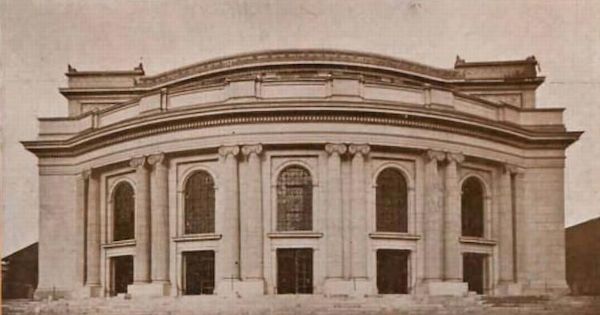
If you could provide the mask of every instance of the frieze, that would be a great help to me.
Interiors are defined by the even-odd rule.
[[[75,144],[56,142],[34,141],[25,143],[27,148],[41,157],[59,157],[76,156],[106,146],[158,134],[191,129],[196,129],[217,126],[253,123],[332,122],[344,122],[412,127],[439,131],[476,137],[519,147],[543,148],[552,147],[563,147],[571,143],[578,137],[579,133],[572,133],[556,135],[549,135],[543,134],[541,139],[531,138],[525,134],[518,134],[508,131],[503,131],[485,126],[476,126],[471,124],[404,114],[394,115],[379,115],[375,113],[358,113],[330,112],[322,111],[318,113],[259,113],[255,115],[251,113],[227,114],[167,122],[161,122],[151,125],[146,125],[136,128],[132,128],[90,139],[71,139],[82,142]],[[38,142],[40,147],[35,147]]]

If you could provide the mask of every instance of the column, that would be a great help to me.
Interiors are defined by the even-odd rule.
[[[505,164],[500,175],[500,181],[499,185],[500,189],[500,204],[501,206],[499,214],[499,261],[500,265],[499,272],[499,279],[500,283],[507,282],[513,282],[513,225],[512,219],[513,203],[511,182],[511,167]]]
[[[357,278],[366,279],[368,275],[367,272],[367,235],[368,231],[367,222],[367,210],[366,195],[365,160],[370,151],[369,145],[365,144],[351,144],[349,147],[349,152],[352,156],[351,168],[352,174],[352,185],[350,198],[351,202],[351,257],[352,262],[351,264],[352,278]]]
[[[424,179],[425,220],[424,224],[425,260],[425,280],[430,281],[442,281],[442,272],[443,224],[442,189],[441,181],[438,170],[438,164],[445,159],[445,155],[442,151],[428,150],[424,155],[425,164]]]
[[[262,144],[243,146],[241,150],[244,158],[244,171],[240,179],[241,198],[240,207],[241,249],[240,247],[241,263],[241,280],[258,279],[263,279],[263,251],[262,202],[261,163]]]
[[[136,178],[135,197],[135,233],[136,247],[134,261],[134,284],[138,284],[149,283],[151,279],[151,272],[150,268],[151,260],[151,221],[149,172],[146,166],[146,157],[134,157],[130,162],[130,166],[136,169],[135,178]]]
[[[517,168],[513,178],[514,222],[513,227],[514,225],[515,232],[513,241],[515,248],[514,261],[515,259],[514,274],[514,280],[522,284],[527,273],[527,255],[528,255],[526,243],[527,243],[527,232],[528,228],[527,224],[528,220],[525,210],[524,201],[525,190],[524,183],[524,170],[521,168]]]
[[[341,162],[341,155],[345,153],[347,149],[345,144],[327,144],[324,150],[329,154],[328,163],[328,191],[327,189],[328,197],[327,222],[326,236],[327,246],[327,278],[335,278],[342,279],[343,263],[342,259],[343,255],[343,228],[342,224],[343,220],[342,205]]]
[[[169,227],[168,204],[168,169],[166,162],[165,155],[161,153],[159,154],[150,155],[147,159],[148,164],[152,167],[151,180],[151,232],[152,237],[151,248],[151,279],[153,283],[169,283]]]
[[[87,264],[87,259],[85,250],[87,239],[86,232],[87,234],[86,204],[86,188],[89,177],[89,171],[85,171],[76,176],[76,206],[75,225],[77,241],[76,256],[76,271],[77,281],[84,286],[86,282],[86,277],[85,272]]]
[[[461,268],[462,262],[459,244],[459,238],[461,234],[461,206],[460,191],[458,173],[458,164],[463,162],[464,158],[461,154],[451,153],[446,154],[447,164],[445,170],[445,197],[444,220],[444,280],[452,282],[462,282]]]
[[[219,155],[222,168],[222,184],[223,190],[222,194],[223,214],[223,232],[222,243],[223,261],[219,262],[218,268],[222,270],[222,277],[230,283],[235,279],[239,280],[240,276],[239,270],[240,252],[240,236],[238,186],[238,167],[237,156],[240,151],[238,146],[223,146],[219,148]]]
[[[100,248],[101,244],[100,223],[99,188],[99,177],[90,170],[83,173],[83,177],[87,179],[87,254],[86,285],[89,289],[89,296],[98,296],[100,292],[99,288],[101,284],[100,277]]]

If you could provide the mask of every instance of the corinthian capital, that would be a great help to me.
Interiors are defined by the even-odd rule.
[[[258,155],[261,154],[263,149],[261,144],[256,144],[252,145],[244,145],[241,150],[242,154],[245,156],[251,156],[249,155],[254,154]]]
[[[464,160],[464,155],[459,153],[450,153],[450,152],[446,154],[446,158],[448,161],[449,162],[454,162],[458,164],[462,163]]]
[[[521,174],[524,172],[524,169],[519,167],[515,165],[507,164],[503,164],[503,172],[508,173],[512,175],[516,175]]]
[[[240,151],[239,146],[235,145],[231,146],[221,146],[218,151],[219,155],[224,158],[230,155],[234,156],[234,157],[238,155]]]
[[[86,169],[82,171],[81,176],[84,180],[86,180],[90,178],[92,174],[92,169]]]
[[[370,146],[367,144],[350,144],[348,148],[349,153],[353,155],[358,153],[359,154],[363,154],[361,155],[365,156],[370,153]]]
[[[432,161],[434,160],[438,162],[445,160],[446,156],[446,155],[444,152],[430,149],[425,152],[424,156],[427,161]]]
[[[144,167],[146,162],[146,157],[144,156],[138,156],[140,157],[135,157],[130,160],[130,166],[134,168]]]
[[[336,153],[340,155],[344,154],[347,150],[347,146],[344,144],[335,144],[329,143],[325,145],[325,150],[329,155]]]
[[[165,162],[165,154],[163,153],[159,153],[155,154],[148,156],[147,160],[148,164],[152,165],[152,166]]]

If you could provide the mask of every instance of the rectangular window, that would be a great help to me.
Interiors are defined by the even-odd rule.
[[[277,294],[313,294],[313,249],[277,249]]]
[[[215,258],[214,251],[194,251],[183,253],[183,273],[184,277],[183,290],[185,295],[196,295],[213,294],[215,283]]]
[[[404,250],[381,249],[377,251],[377,286],[379,294],[408,294],[408,262],[410,251]]]

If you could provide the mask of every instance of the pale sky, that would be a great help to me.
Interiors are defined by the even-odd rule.
[[[67,63],[81,70],[112,70],[131,69],[142,60],[147,74],[153,74],[216,57],[257,50],[292,48],[333,48],[377,53],[451,69],[457,54],[468,61],[519,59],[535,54],[547,82],[538,90],[538,107],[566,107],[565,119],[568,129],[586,131],[580,141],[568,150],[566,177],[566,223],[572,225],[600,215],[600,164],[595,163],[595,157],[600,155],[600,34],[600,0],[582,0],[427,1],[421,0],[393,1],[305,1],[123,1],[54,1],[0,0],[1,68],[0,100],[2,123],[3,238],[2,257],[37,240],[38,218],[37,173],[36,158],[24,150],[18,141],[35,139],[37,132],[37,117],[67,116],[66,100],[58,93],[58,87],[66,86]]]

